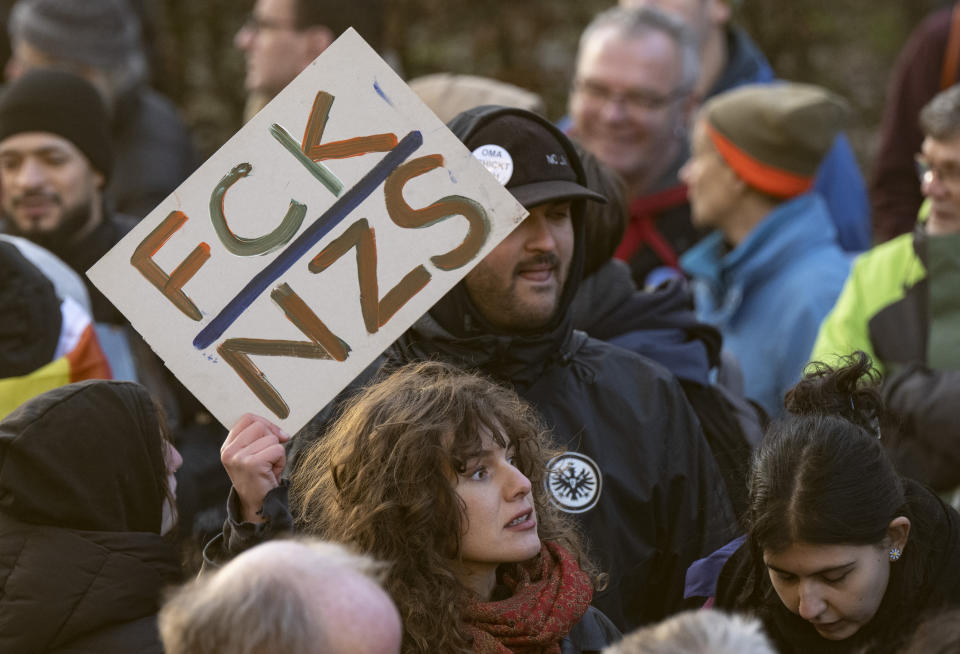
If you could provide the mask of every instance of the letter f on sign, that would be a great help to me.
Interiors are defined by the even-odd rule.
[[[202,314],[193,302],[181,289],[210,257],[210,246],[204,242],[199,243],[187,257],[168,275],[153,261],[153,257],[172,235],[181,228],[188,218],[185,214],[179,211],[174,211],[138,245],[130,259],[131,264],[154,286],[184,314],[195,321],[202,320]]]

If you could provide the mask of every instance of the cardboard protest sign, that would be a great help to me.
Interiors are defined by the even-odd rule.
[[[270,417],[290,433],[295,432],[452,287],[526,216],[525,211],[353,30],[346,32],[87,273],[95,284],[119,308],[187,388],[227,427],[247,410]]]

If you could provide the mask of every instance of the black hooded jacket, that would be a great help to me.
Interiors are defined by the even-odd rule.
[[[623,630],[662,618],[679,607],[686,567],[731,539],[735,520],[722,481],[698,423],[674,376],[652,361],[573,330],[569,309],[582,274],[584,257],[583,200],[571,204],[575,243],[569,275],[554,319],[538,332],[518,334],[498,331],[484,319],[471,300],[463,283],[457,285],[387,351],[387,367],[424,359],[442,359],[468,370],[477,370],[509,386],[537,408],[554,434],[557,445],[567,450],[549,480],[552,499],[575,517],[592,545],[592,554],[609,578],[607,590],[597,593],[594,603]],[[525,111],[498,107],[481,107],[462,113],[447,126],[464,142],[487,122],[508,112],[540,121],[565,147],[582,185],[586,180],[572,145],[555,126]]]
[[[722,339],[718,329],[695,319],[692,295],[681,280],[672,280],[651,291],[637,291],[625,263],[612,258],[581,284],[572,307],[574,326],[599,339],[630,350],[662,364],[676,376],[697,416],[716,460],[737,515],[741,517],[747,506],[747,486],[752,444],[758,443],[762,435],[760,416],[746,399],[711,382],[710,372],[720,368]]]
[[[159,535],[165,496],[164,451],[156,412],[147,391],[134,383],[98,380],[66,385],[39,396],[21,406],[0,423],[0,652],[88,652],[93,653],[162,652],[155,622],[162,588],[178,579],[179,566],[175,548]]]
[[[592,557],[609,577],[606,588],[594,595],[594,603],[623,632],[681,609],[685,573],[689,564],[722,546],[736,534],[735,518],[722,480],[698,422],[676,379],[665,368],[639,355],[591,338],[572,328],[569,310],[584,266],[583,201],[573,201],[571,210],[575,242],[569,275],[554,318],[538,332],[504,333],[488,323],[473,304],[463,283],[458,284],[329,405],[293,441],[288,460],[293,468],[310,440],[320,438],[344,401],[375,376],[407,363],[429,359],[445,361],[468,371],[477,371],[511,388],[538,410],[564,453],[552,461],[547,483],[550,499],[576,519],[590,543]],[[232,490],[223,534],[209,543],[204,553],[206,563],[213,566],[257,542],[290,530],[290,515],[286,508],[286,488],[283,484],[264,498],[265,524],[238,523],[237,497]],[[582,185],[585,178],[577,155],[568,139],[547,121],[522,110],[486,106],[463,112],[447,126],[463,141],[494,117],[511,112],[542,123],[563,145]]]

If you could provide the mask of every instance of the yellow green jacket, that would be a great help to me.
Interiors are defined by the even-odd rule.
[[[960,234],[929,238],[921,225],[913,234],[905,234],[876,247],[857,258],[837,302],[820,327],[810,360],[835,364],[839,357],[860,349],[870,355],[883,378],[882,390],[886,408],[893,413],[899,425],[887,427],[882,436],[901,473],[946,492],[960,486],[960,309]]]

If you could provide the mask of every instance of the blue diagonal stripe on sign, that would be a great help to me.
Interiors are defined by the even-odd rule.
[[[378,163],[348,191],[344,194],[266,267],[252,278],[244,287],[194,338],[193,345],[201,351],[218,339],[261,294],[352,212],[384,182],[388,176],[422,145],[423,139],[419,130],[410,132]]]

